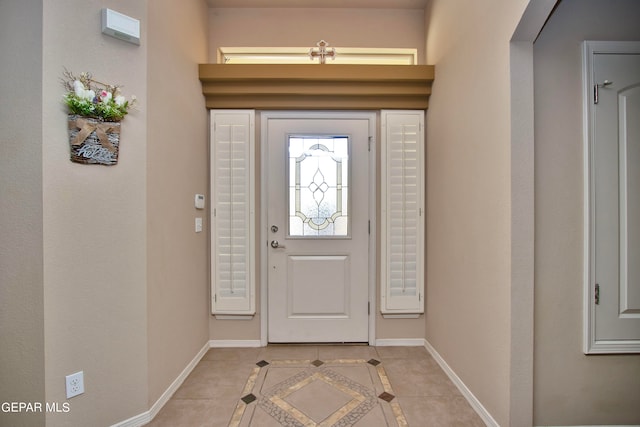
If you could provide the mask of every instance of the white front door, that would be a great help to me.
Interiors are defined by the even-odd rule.
[[[317,113],[281,114],[273,113],[266,116],[266,151],[268,156],[267,187],[267,199],[261,203],[267,206],[268,293],[268,342],[368,342],[369,261],[369,138],[372,134],[374,115],[359,113]]]
[[[598,98],[594,100],[595,119],[593,150],[593,218],[594,238],[592,243],[594,261],[593,272],[594,286],[592,303],[595,314],[595,341],[622,344],[622,351],[638,351],[640,342],[640,54],[598,54],[594,56],[593,73]]]

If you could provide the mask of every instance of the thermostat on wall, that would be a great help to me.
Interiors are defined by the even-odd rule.
[[[102,11],[102,33],[140,46],[140,21],[128,16],[107,8],[103,8]]]
[[[204,209],[205,205],[205,196],[202,194],[196,194],[195,197],[195,208],[198,209]]]

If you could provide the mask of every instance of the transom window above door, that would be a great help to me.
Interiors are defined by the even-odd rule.
[[[314,63],[309,55],[310,47],[219,47],[217,60],[218,64],[307,64]],[[374,65],[417,65],[417,49],[413,48],[359,48],[335,47],[336,55],[331,59],[327,59],[326,64],[351,64]]]

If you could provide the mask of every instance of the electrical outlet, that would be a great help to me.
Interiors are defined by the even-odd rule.
[[[66,376],[66,397],[71,398],[80,394],[84,394],[84,386],[83,371],[82,371]]]

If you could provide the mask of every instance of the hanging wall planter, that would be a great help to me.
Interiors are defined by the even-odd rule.
[[[63,83],[68,91],[64,97],[64,101],[69,108],[68,127],[70,150],[70,160],[77,163],[90,164],[113,165],[117,164],[120,144],[120,135],[121,121],[128,112],[129,108],[135,104],[136,98],[132,96],[131,101],[126,100],[120,93],[120,86],[101,83],[93,79],[89,73],[81,73],[79,77],[75,77],[71,72],[65,70]]]
[[[107,122],[93,118],[74,115],[69,115],[68,122],[68,129],[70,148],[70,160],[77,163],[90,164],[116,165],[118,158],[120,139],[120,122]]]

